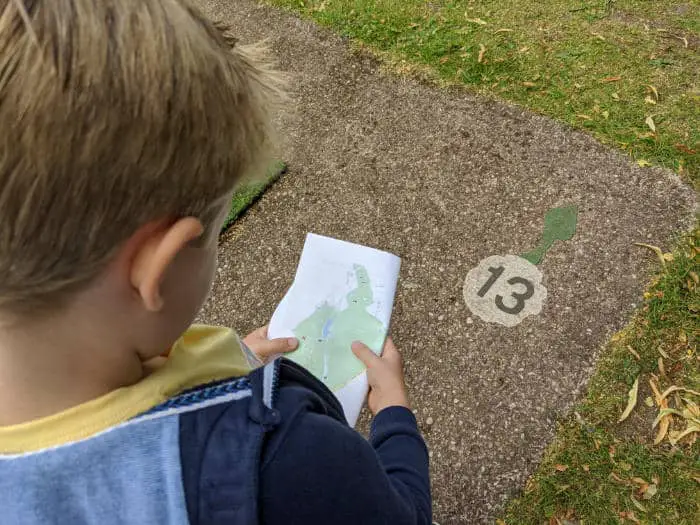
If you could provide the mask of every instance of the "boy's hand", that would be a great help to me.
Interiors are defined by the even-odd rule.
[[[352,342],[352,350],[356,357],[362,361],[367,367],[367,374],[370,390],[368,397],[368,405],[371,412],[375,416],[382,410],[391,406],[402,406],[410,409],[403,374],[402,359],[390,336],[384,346],[382,356],[378,356],[364,344],[358,341]]]
[[[264,325],[242,339],[245,344],[263,363],[267,363],[269,359],[277,355],[293,351],[298,347],[298,340],[295,338],[286,338],[268,339],[268,326]]]

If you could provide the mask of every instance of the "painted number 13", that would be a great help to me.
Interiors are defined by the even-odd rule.
[[[512,292],[511,295],[515,300],[515,305],[511,306],[504,305],[503,298],[500,294],[495,296],[495,303],[498,309],[506,313],[516,315],[520,313],[525,308],[525,301],[533,296],[535,291],[534,285],[527,279],[520,277],[512,277],[506,282],[511,285],[522,285],[526,288],[524,292]],[[486,294],[500,277],[506,269],[502,266],[497,267],[489,267],[490,277],[487,281],[477,293],[478,296],[483,298]]]

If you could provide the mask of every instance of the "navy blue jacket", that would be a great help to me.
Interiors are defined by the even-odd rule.
[[[287,360],[282,359],[249,375],[252,396],[213,406],[180,415],[180,439],[182,472],[188,515],[191,523],[212,524],[310,525],[319,524],[350,525],[430,525],[432,521],[427,450],[411,411],[400,406],[383,409],[373,420],[369,442],[347,424],[338,400],[325,386],[302,368]]]

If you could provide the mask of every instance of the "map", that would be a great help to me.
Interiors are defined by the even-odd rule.
[[[268,332],[270,338],[295,336],[299,341],[299,349],[284,356],[307,369],[335,393],[343,406],[346,417],[351,424],[355,422],[368,390],[364,364],[352,354],[351,343],[360,340],[379,355],[388,331],[400,266],[400,259],[392,254],[368,247],[310,233],[307,237],[292,285],[276,309],[270,321]]]
[[[357,286],[346,295],[346,307],[338,309],[327,303],[322,304],[312,315],[302,321],[294,330],[294,334],[299,340],[299,348],[290,358],[310,371],[319,378],[332,390],[336,390],[364,371],[364,366],[351,351],[352,341],[360,340],[372,348],[381,348],[386,334],[386,326],[366,310],[374,303],[369,275],[362,265],[353,265]]]

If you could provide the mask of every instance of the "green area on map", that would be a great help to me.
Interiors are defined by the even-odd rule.
[[[382,348],[385,336],[385,328],[382,322],[368,312],[367,308],[373,304],[373,295],[369,276],[366,269],[360,265],[353,266],[358,286],[347,294],[347,306],[343,309],[337,309],[326,302],[317,308],[313,314],[301,322],[294,330],[294,334],[299,340],[299,348],[287,356],[308,370],[327,385],[333,391],[340,389],[365,369],[364,365],[354,355],[351,350],[352,341],[361,341],[378,354]]]
[[[554,208],[549,210],[545,216],[544,229],[540,242],[535,249],[525,254],[520,256],[535,265],[540,264],[546,253],[557,240],[565,241],[571,239],[574,235],[576,230],[578,211],[576,206],[567,206],[569,207]]]

